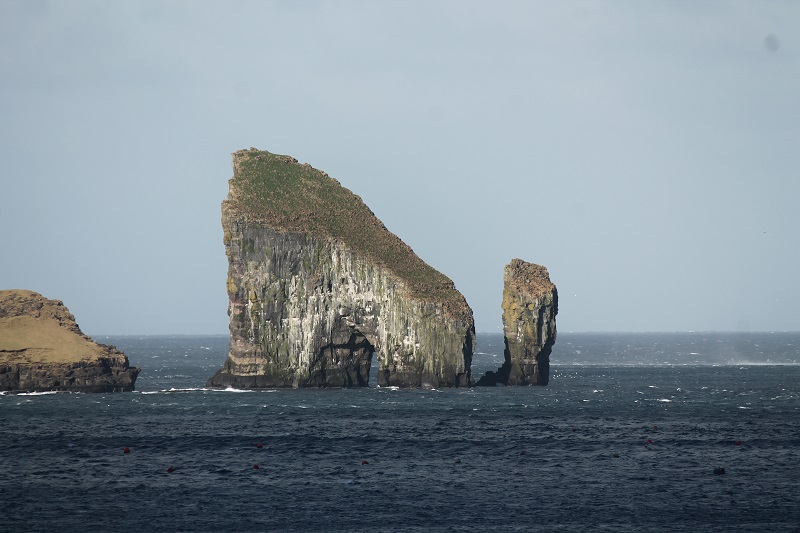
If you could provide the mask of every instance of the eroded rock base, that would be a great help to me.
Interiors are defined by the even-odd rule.
[[[0,364],[0,391],[29,392],[56,391],[97,393],[124,392],[133,390],[140,369],[128,366],[127,362],[121,364],[114,358],[107,358],[92,362],[83,362],[68,364]]]

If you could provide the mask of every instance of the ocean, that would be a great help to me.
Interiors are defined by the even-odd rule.
[[[114,394],[0,394],[0,531],[371,531],[470,531],[615,532],[670,531],[768,532],[800,531],[800,333],[746,333],[614,334],[560,333],[552,355],[550,384],[546,387],[403,390],[383,388],[312,390],[209,390],[203,385],[226,359],[227,336],[94,337],[125,350],[133,365],[143,367],[134,392]],[[502,364],[503,336],[479,333],[474,378]]]

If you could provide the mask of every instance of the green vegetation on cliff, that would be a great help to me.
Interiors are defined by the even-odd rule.
[[[327,237],[337,240],[355,252],[378,263],[403,281],[413,297],[422,300],[442,303],[448,311],[457,316],[471,316],[471,311],[451,280],[424,262],[400,239],[388,230],[361,199],[325,173],[288,156],[252,149],[234,153],[234,176],[231,180],[230,195],[224,206],[243,216],[249,221],[283,232],[295,232]]]

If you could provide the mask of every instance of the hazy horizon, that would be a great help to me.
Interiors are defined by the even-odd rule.
[[[800,140],[800,3],[775,1],[612,1],[386,2],[133,0],[129,2],[0,1],[0,251],[0,289],[25,288],[64,302],[88,335],[227,334],[226,261],[219,213],[231,173],[230,153],[251,146],[294,157],[328,173],[364,200],[379,219],[428,263],[451,278],[473,308],[478,332],[500,332],[503,267],[515,257],[546,266],[559,291],[558,330],[564,332],[798,331],[800,228],[798,163]]]

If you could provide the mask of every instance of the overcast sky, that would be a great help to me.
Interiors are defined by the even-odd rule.
[[[219,211],[231,175],[230,152],[251,146],[293,156],[327,172],[364,199],[377,216],[426,261],[452,278],[473,307],[478,332],[501,330],[502,267],[515,257],[545,265],[560,293],[559,331],[800,330],[800,183],[800,1],[491,1],[334,1],[0,1],[0,288],[27,288],[64,301],[87,334],[227,333],[226,264]]]

